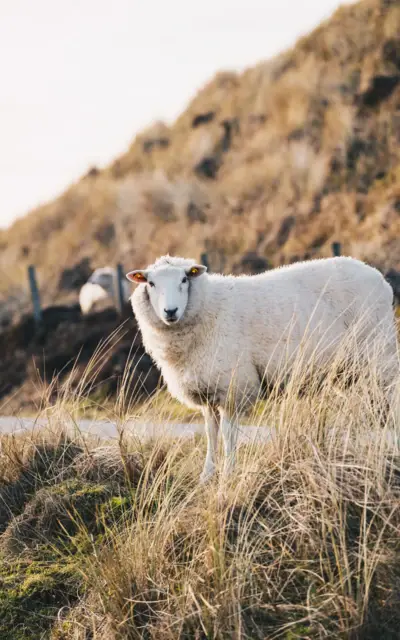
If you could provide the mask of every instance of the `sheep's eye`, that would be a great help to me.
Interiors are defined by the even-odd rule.
[[[188,278],[186,276],[182,279],[182,283],[186,283],[188,280]]]
[[[150,282],[148,283],[150,287],[155,287],[155,285],[152,281],[148,281]]]

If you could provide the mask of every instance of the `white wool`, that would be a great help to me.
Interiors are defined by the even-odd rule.
[[[115,269],[111,267],[103,267],[95,270],[91,275],[88,280],[81,288],[79,295],[79,303],[83,314],[89,313],[97,302],[107,299],[114,300],[114,287]],[[131,293],[129,285],[125,280],[122,284],[124,301],[127,302]]]
[[[343,257],[315,260],[286,266],[254,276],[225,276],[205,273],[189,281],[187,300],[178,286],[179,277],[186,274],[195,261],[163,256],[143,272],[155,286],[140,283],[130,300],[141,331],[145,348],[159,366],[171,394],[190,407],[201,407],[206,417],[209,448],[203,477],[211,475],[215,466],[216,417],[219,412],[227,456],[233,458],[235,446],[234,428],[230,422],[245,405],[251,404],[258,397],[261,383],[274,384],[284,371],[288,374],[300,352],[304,362],[325,366],[332,360],[346,337],[353,336],[353,346],[362,357],[379,348],[382,367],[382,382],[389,385],[397,371],[397,343],[393,309],[393,291],[379,271],[353,258]],[[185,304],[179,321],[168,327],[161,317],[154,297],[168,294],[169,305]],[[176,287],[176,298],[173,297],[172,287]],[[233,411],[226,411],[228,401]],[[169,271],[171,283],[167,287]]]
[[[99,285],[88,282],[81,287],[79,295],[79,303],[83,314],[89,313],[97,301],[103,300],[109,297],[109,295],[107,291]]]

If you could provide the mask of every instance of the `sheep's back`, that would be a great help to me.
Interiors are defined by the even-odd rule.
[[[253,305],[248,317],[254,363],[259,370],[267,368],[271,377],[275,377],[277,371],[289,366],[295,359],[325,363],[334,357],[341,342],[349,341],[349,348],[362,349],[366,343],[376,342],[383,353],[396,350],[396,337],[393,317],[391,288],[377,270],[359,261],[347,258],[337,258],[309,262],[275,270],[254,279]]]

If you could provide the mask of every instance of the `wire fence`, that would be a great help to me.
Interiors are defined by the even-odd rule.
[[[34,265],[30,265],[28,268],[28,281],[34,319],[36,324],[40,325],[42,321],[42,311],[40,295],[36,274],[36,269]],[[123,312],[125,304],[123,285],[123,281],[125,276],[122,263],[118,263],[115,268],[113,282],[113,294],[115,307],[120,316]],[[341,242],[333,242],[331,246],[332,255],[337,257],[341,255]],[[210,272],[210,262],[207,253],[201,253],[201,262]]]

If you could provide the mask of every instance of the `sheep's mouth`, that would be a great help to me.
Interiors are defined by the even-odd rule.
[[[166,317],[162,317],[161,319],[163,323],[169,326],[177,324],[180,318],[178,317],[172,317],[168,318]]]

